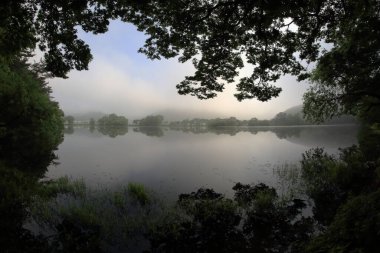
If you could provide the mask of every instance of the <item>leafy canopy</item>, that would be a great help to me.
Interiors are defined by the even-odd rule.
[[[320,121],[335,114],[348,113],[356,114],[360,111],[367,110],[380,105],[380,92],[377,84],[379,80],[379,17],[380,3],[376,0],[301,0],[284,1],[280,0],[259,1],[241,0],[146,0],[142,1],[100,0],[58,1],[36,0],[26,0],[20,1],[6,0],[1,3],[0,32],[0,50],[2,54],[10,54],[25,48],[33,48],[36,44],[45,54],[45,67],[57,77],[65,77],[70,69],[86,70],[92,57],[88,45],[78,37],[78,27],[87,32],[100,33],[106,32],[110,19],[118,19],[136,25],[139,31],[143,31],[148,37],[140,51],[152,59],[177,57],[180,62],[192,61],[195,68],[195,74],[187,77],[177,85],[179,94],[190,94],[201,99],[213,98],[224,89],[226,83],[237,82],[235,97],[239,100],[255,98],[261,101],[266,101],[279,95],[282,89],[273,84],[281,75],[288,74],[297,76],[301,80],[309,77],[315,84],[304,97],[306,117],[310,120]],[[239,74],[239,70],[246,64],[253,67],[252,74],[235,81]],[[315,62],[315,70],[311,71],[307,68],[308,64]],[[323,50],[324,45],[328,45],[329,50]]]
[[[0,146],[0,162],[4,162],[8,166],[16,167],[24,171],[38,171],[42,173],[55,157],[53,152],[62,140],[63,122],[63,113],[60,109],[57,102],[53,101],[50,96],[50,89],[44,79],[37,70],[27,63],[25,59],[14,58],[10,63],[0,56],[0,109]]]

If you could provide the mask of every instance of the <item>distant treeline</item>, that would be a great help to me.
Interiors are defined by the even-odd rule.
[[[111,115],[104,116],[97,121],[97,124],[100,126],[128,126],[128,120],[127,118],[123,116],[119,116],[115,114],[109,114]]]
[[[163,124],[164,118],[162,115],[151,115],[139,120],[135,120],[133,121],[134,125],[143,126],[161,126]]]
[[[256,118],[252,118],[249,120],[240,120],[234,117],[227,118],[205,119],[201,119],[197,118],[190,120],[175,121],[170,123],[170,126],[175,127],[205,127],[210,128],[232,126],[238,127],[239,126],[280,126],[303,125],[310,125],[314,123],[305,121],[300,113],[295,114],[291,114],[283,112],[279,112],[273,119],[267,120],[260,120]],[[355,118],[351,116],[344,115],[338,118],[333,118],[323,124],[329,125],[340,124],[354,124],[357,122]]]
[[[117,114],[111,113],[113,114],[106,115],[100,118],[99,118],[96,122],[94,118],[92,118],[88,121],[79,120],[81,121],[76,120],[73,116],[69,115],[65,116],[64,119],[64,123],[67,125],[87,125],[87,124],[93,127],[96,125],[101,126],[128,126],[128,120],[127,118],[123,116],[118,116]]]
[[[301,112],[294,113],[280,112],[273,118],[269,120],[260,120],[256,118],[252,118],[248,120],[240,120],[235,117],[223,118],[207,119],[195,118],[191,120],[187,119],[180,121],[164,122],[164,117],[161,115],[150,115],[138,120],[133,120],[133,125],[143,127],[156,127],[164,125],[168,125],[176,128],[180,127],[191,128],[207,127],[208,128],[223,127],[230,126],[228,127],[253,126],[282,126],[305,125],[312,125],[313,123],[306,121],[303,117]],[[123,116],[119,116],[115,114],[111,114],[102,117],[95,123],[100,126],[128,126],[128,119]],[[356,124],[357,120],[352,116],[344,115],[339,117],[335,117],[323,123],[325,125],[348,124]],[[74,123],[77,124],[72,116],[66,116],[64,119],[66,124],[70,125]],[[91,119],[88,124],[94,125],[95,121]]]

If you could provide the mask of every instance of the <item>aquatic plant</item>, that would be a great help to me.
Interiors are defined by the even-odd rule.
[[[147,191],[144,186],[144,185],[136,183],[129,183],[128,186],[128,191],[130,195],[134,198],[142,205],[148,204],[150,200]]]
[[[126,186],[122,186],[112,190],[102,187],[95,189],[89,188],[82,179],[77,180],[73,180],[67,177],[63,177],[58,179],[46,181],[41,183],[37,194],[33,197],[33,201],[30,208],[32,214],[33,222],[37,223],[42,233],[46,235],[50,234],[50,238],[51,244],[69,251],[80,242],[76,238],[80,238],[81,243],[90,244],[94,246],[86,249],[108,249],[116,245],[121,248],[128,249],[129,245],[141,239],[159,216],[163,206],[143,185],[136,183],[131,183]]]

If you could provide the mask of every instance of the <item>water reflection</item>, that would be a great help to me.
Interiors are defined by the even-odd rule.
[[[132,131],[142,133],[148,136],[156,137],[160,137],[164,136],[164,130],[160,127],[136,127],[132,129],[134,130]]]
[[[174,199],[180,193],[193,191],[201,186],[215,189],[222,193],[237,182],[268,182],[272,176],[272,162],[298,161],[301,153],[310,146],[331,146],[330,152],[338,147],[356,143],[355,135],[356,127],[318,127],[236,128],[202,129],[197,132],[179,129],[151,128],[134,128],[129,134],[127,128],[109,129],[101,131],[89,128],[77,128],[67,135],[65,141],[59,149],[59,153],[61,165],[52,169],[61,169],[63,174],[77,177],[79,171],[86,181],[95,174],[102,178],[118,178],[121,184],[132,181],[141,182],[166,197],[165,187],[172,187]],[[174,227],[171,222],[161,224],[150,237],[152,247],[155,249],[161,245],[166,245],[162,252],[175,252],[185,248],[196,251],[195,245],[200,245],[211,252],[223,249],[227,252],[248,250],[274,248],[276,252],[286,252],[287,248],[294,246],[292,242],[305,241],[305,236],[310,235],[311,219],[293,221],[301,212],[303,202],[297,199],[288,205],[277,205],[278,198],[273,188],[260,184],[253,186],[235,184],[235,200],[224,198],[221,194],[204,190],[180,195],[178,203],[187,216],[184,220],[176,218],[174,222],[181,232],[169,230]],[[108,236],[103,234],[101,225],[116,227],[112,242],[116,241],[119,230],[115,224],[123,224],[126,206],[129,210],[129,219],[138,222],[141,214],[141,220],[156,218],[149,208],[147,214],[125,202],[131,198],[122,191],[105,196],[113,201],[104,201],[105,197],[101,195],[97,203],[92,196],[81,205],[70,215],[59,213],[57,221],[50,229],[56,233],[49,240],[62,246],[63,251],[72,252],[74,247],[80,252],[99,252],[104,239]],[[49,252],[49,246],[45,237],[37,237],[23,227],[28,216],[26,204],[32,196],[30,189],[37,188],[38,181],[23,178],[12,170],[0,167],[3,176],[0,180],[0,192],[5,198],[1,199],[0,218],[0,245],[11,242],[13,252],[25,252],[31,248],[19,246],[32,244],[34,252]],[[318,212],[325,214],[327,207],[333,207],[327,200],[325,191],[321,199],[314,197],[317,209],[313,209],[316,219],[326,218],[318,216]],[[261,198],[256,209],[251,208],[242,214],[237,204],[242,203],[242,208],[247,207],[246,203],[263,194],[269,198]],[[136,186],[132,192],[140,198],[145,196],[143,191]],[[93,219],[88,222],[87,217],[101,217],[93,225]],[[73,202],[78,203],[79,192],[74,194]],[[127,222],[130,230],[135,229],[132,222]],[[205,215],[204,210],[211,210],[212,216]],[[78,190],[80,184],[75,184],[70,189]],[[136,223],[135,227],[141,229],[140,223]],[[98,208],[95,213],[91,204]],[[310,181],[314,182],[316,177],[312,176]],[[189,236],[197,239],[193,241],[189,240]],[[47,210],[38,206],[38,210]],[[65,184],[58,184],[60,189]],[[245,227],[242,231],[240,223]],[[273,234],[277,240],[272,240]]]
[[[162,137],[170,131],[175,131],[187,134],[209,134],[235,136],[240,133],[249,133],[253,135],[266,132],[274,133],[278,139],[283,139],[296,144],[307,146],[320,146],[327,147],[348,146],[356,142],[357,136],[358,126],[354,125],[349,125],[345,126],[303,126],[281,127],[219,127],[215,128],[199,127],[185,128],[187,127],[172,127],[168,128],[162,127],[133,127],[133,133],[140,133],[152,137]],[[88,132],[94,134],[99,133],[113,138],[125,135],[128,133],[128,127],[96,127],[98,128],[80,126],[75,128],[71,126],[65,128],[64,133],[70,135],[76,132],[79,134],[84,134],[84,130],[88,130]]]
[[[72,124],[70,125],[66,125],[64,129],[64,133],[67,134],[73,134],[74,132],[74,128]]]
[[[62,136],[63,124],[59,125],[55,128],[41,127],[40,122],[45,122],[41,119],[36,123],[14,125],[10,124],[8,128],[6,127],[0,136],[0,238],[1,252],[50,252],[47,250],[48,244],[47,240],[33,233],[25,227],[25,223],[30,219],[30,210],[29,205],[33,199],[37,189],[39,188],[39,181],[44,175],[49,165],[55,162],[56,156],[54,152],[58,145],[63,140]]]
[[[111,126],[103,125],[98,127],[98,131],[104,135],[109,136],[109,137],[114,138],[118,136],[122,136],[128,133],[128,127],[126,126],[121,126],[117,127]],[[91,129],[90,130],[91,132]]]
[[[358,126],[354,125],[348,125],[346,126],[287,126],[283,127],[279,126],[265,127],[225,127],[209,128],[205,127],[183,128],[171,128],[171,130],[180,131],[184,133],[202,134],[207,133],[213,133],[219,135],[227,134],[228,135],[233,136],[241,132],[247,132],[255,135],[261,132],[272,132],[280,139],[285,139],[293,143],[308,146],[312,146],[316,144],[319,146],[330,147],[334,147],[338,144],[344,146],[348,146],[356,142],[356,134],[352,134],[358,130]]]
[[[178,193],[194,191],[200,187],[210,187],[222,193],[228,193],[236,182],[248,183],[255,182],[263,182],[271,185],[275,183],[273,179],[272,168],[283,163],[298,163],[301,158],[301,154],[310,148],[317,147],[325,147],[329,153],[337,153],[339,147],[346,147],[357,143],[356,136],[357,130],[356,126],[322,127],[288,127],[216,128],[212,129],[200,128],[187,128],[177,129],[146,127],[134,127],[123,135],[116,135],[117,131],[106,135],[98,130],[91,131],[87,128],[74,128],[74,134],[65,136],[65,141],[58,149],[59,165],[50,167],[47,177],[54,178],[68,175],[74,178],[84,178],[87,183],[93,186],[104,185],[111,187],[122,185],[127,182],[138,182],[148,186],[153,190],[171,198],[176,198]]]

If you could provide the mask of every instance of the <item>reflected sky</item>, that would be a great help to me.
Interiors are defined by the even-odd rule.
[[[75,179],[82,178],[91,186],[112,188],[130,182],[138,182],[169,198],[175,197],[179,193],[190,192],[202,187],[210,187],[221,193],[230,193],[232,187],[236,182],[249,183],[263,182],[272,185],[274,184],[273,168],[280,166],[285,163],[298,163],[304,151],[314,147],[325,147],[329,153],[336,153],[339,147],[349,146],[357,143],[356,136],[357,128],[353,126],[339,126],[317,127],[294,127],[248,128],[237,131],[233,129],[216,132],[203,132],[172,130],[167,128],[153,129],[145,129],[131,128],[122,135],[113,136],[105,135],[96,130],[91,132],[88,128],[75,128],[72,134],[65,134],[65,139],[57,151],[59,165],[50,167],[46,177],[55,178],[66,175]]]

